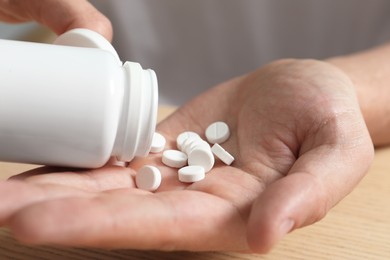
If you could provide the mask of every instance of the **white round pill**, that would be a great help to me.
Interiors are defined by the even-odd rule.
[[[213,145],[211,149],[214,155],[227,165],[232,165],[230,164],[234,161],[234,157],[229,153],[222,147],[218,144],[217,143]]]
[[[193,137],[197,137],[201,138],[200,137],[197,133],[191,131],[188,131],[184,132],[178,135],[177,140],[176,138],[177,148],[182,151],[182,146],[185,140],[186,141],[188,138]]]
[[[202,147],[198,148],[196,148],[191,151],[188,155],[188,165],[192,166],[196,165],[197,166],[201,166],[205,169],[204,170],[206,173],[211,170],[214,165],[215,159],[214,160],[214,155],[212,154],[211,149],[206,149]]]
[[[181,147],[183,148],[180,150],[188,155],[190,150],[191,150],[196,146],[200,144],[202,142],[206,142],[199,137],[197,137],[193,136],[195,137],[190,137],[186,139],[183,143]]]
[[[230,135],[230,131],[228,125],[224,122],[220,121],[212,123],[208,126],[205,132],[206,137],[208,141],[208,142],[212,144],[219,143],[219,144],[224,142],[228,139]]]
[[[136,178],[135,176],[136,186],[140,189],[149,191],[153,191],[157,190],[161,183],[161,173],[158,168],[153,166],[147,165],[145,165],[137,171]]]
[[[167,150],[163,152],[162,158],[162,162],[166,165],[170,167],[176,168],[180,168],[186,165],[187,165],[187,158],[188,158],[186,154],[180,151],[176,150]]]
[[[155,132],[153,136],[150,152],[153,153],[158,153],[164,150],[166,144],[166,140],[164,136],[159,133]]]
[[[202,140],[200,137],[191,136],[193,137],[189,137],[182,143],[181,147],[181,151],[188,154],[187,151],[187,150],[196,145],[196,143]]]
[[[202,149],[211,151],[211,148],[209,144],[205,141],[200,139],[194,142],[187,146],[183,152],[184,152],[188,155],[190,154],[192,150],[197,149]]]
[[[205,172],[203,167],[199,166],[187,166],[180,169],[179,168],[178,174],[179,180],[182,182],[190,183],[199,181],[205,178]]]

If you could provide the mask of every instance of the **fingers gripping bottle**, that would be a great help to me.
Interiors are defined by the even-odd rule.
[[[29,163],[72,167],[95,168],[103,166],[114,155],[121,161],[130,161],[137,156],[146,156],[150,150],[153,134],[155,130],[158,99],[157,78],[152,70],[144,70],[138,63],[128,62],[122,63],[110,43],[97,33],[84,29],[74,29],[58,37],[54,44],[46,44],[0,40],[0,161]]]

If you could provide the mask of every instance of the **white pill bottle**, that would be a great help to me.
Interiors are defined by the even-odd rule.
[[[75,29],[60,36],[54,44],[45,44],[4,40],[0,40],[0,161],[17,162],[71,167],[96,168],[103,166],[114,155],[121,161],[130,161],[136,156],[146,156],[150,150],[152,138],[155,130],[158,101],[157,79],[153,70],[145,70],[137,63],[128,62],[122,63],[110,43],[97,33],[84,29]]]

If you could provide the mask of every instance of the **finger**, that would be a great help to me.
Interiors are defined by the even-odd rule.
[[[61,34],[71,29],[78,28],[85,28],[93,30],[99,33],[111,41],[112,37],[112,27],[110,21],[87,1],[83,0],[35,0],[31,1],[21,0],[12,0],[8,1],[0,0],[0,19],[9,22],[22,22],[34,20],[48,27],[56,33]]]
[[[10,216],[19,210],[29,205],[40,202],[49,200],[54,199],[77,196],[86,197],[93,196],[93,194],[84,192],[80,190],[62,186],[52,185],[33,185],[25,183],[18,181],[9,181],[5,182],[0,182],[0,196],[2,199],[0,205],[0,226],[7,222]]]
[[[253,251],[261,253],[265,253],[269,251],[275,243],[279,241],[283,236],[292,230],[298,228],[311,224],[323,218],[332,206],[348,194],[364,175],[372,159],[373,153],[366,141],[362,143],[360,149],[356,147],[360,153],[352,154],[348,151],[332,148],[322,146],[307,153],[300,157],[289,173],[289,175],[270,185],[256,201],[253,206],[248,225],[248,244]]]
[[[23,242],[37,244],[54,244],[70,246],[84,246],[93,247],[177,250],[181,249],[190,250],[230,250],[246,248],[245,229],[245,223],[241,218],[235,207],[225,200],[212,195],[195,191],[178,191],[153,194],[139,191],[135,193],[127,189],[105,193],[95,199],[64,199],[33,205],[20,211],[13,216],[10,226],[16,237]]]
[[[11,177],[10,180],[21,180],[33,184],[53,184],[71,187],[91,192],[95,192],[114,189],[127,188],[134,188],[135,186],[133,175],[135,174],[132,169],[113,165],[108,165],[98,169],[86,170],[70,171],[70,169],[65,169],[50,167],[43,167],[31,170],[21,174]]]

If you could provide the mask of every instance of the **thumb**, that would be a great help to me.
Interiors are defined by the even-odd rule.
[[[48,27],[57,34],[61,34],[71,29],[78,28],[85,28],[93,30],[99,33],[109,40],[112,41],[112,27],[110,21],[87,1],[83,0],[0,0],[0,19],[7,22],[13,22],[13,23],[30,21],[33,20]]]
[[[356,147],[356,152],[352,157],[349,151],[343,151],[339,149],[322,146],[308,152],[300,157],[291,169],[287,176],[271,184],[253,204],[252,210],[249,218],[247,236],[249,246],[254,252],[263,253],[267,252],[286,234],[294,229],[306,226],[315,222],[323,218],[330,209],[339,201],[348,194],[364,175],[368,168],[373,156],[373,150],[371,145],[361,147]]]

